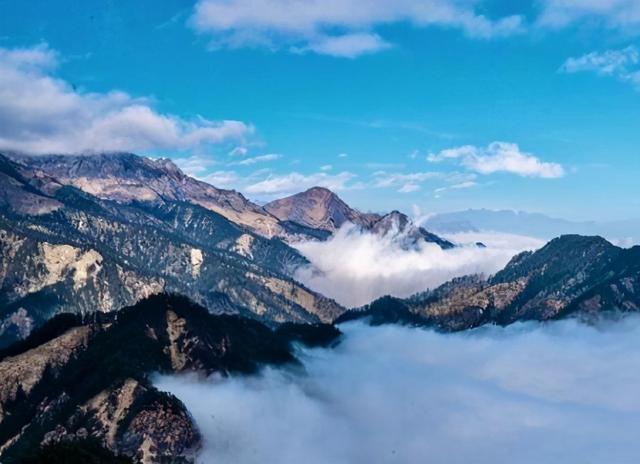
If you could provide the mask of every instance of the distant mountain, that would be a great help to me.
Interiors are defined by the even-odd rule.
[[[315,229],[323,230],[332,233],[348,222],[364,228],[369,228],[381,217],[376,214],[362,213],[350,207],[332,191],[321,187],[314,187],[303,192],[268,203],[264,207],[266,211],[283,221],[291,221]]]
[[[392,235],[394,238],[401,241],[402,248],[412,248],[418,245],[422,241],[439,245],[442,249],[449,249],[454,247],[454,244],[428,231],[422,227],[416,226],[410,218],[404,214],[398,211],[393,211],[383,216],[372,224],[368,229],[372,232],[383,237]]]
[[[138,201],[120,188],[104,197],[119,197],[118,201],[100,198],[72,186],[70,178],[63,181],[48,176],[58,171],[53,167],[45,173],[33,165],[46,166],[45,161],[22,164],[0,156],[0,174],[5,182],[0,183],[0,197],[11,200],[0,204],[0,346],[22,337],[58,312],[109,312],[131,304],[149,295],[165,291],[184,294],[217,313],[244,314],[270,323],[330,321],[344,310],[338,304],[307,289],[290,277],[297,267],[307,263],[305,258],[278,238],[268,238],[209,209],[168,195],[157,201]],[[150,172],[145,160],[131,159],[130,168],[125,167],[128,155],[119,162],[90,161],[103,167],[100,175],[120,186],[120,179],[136,177],[128,171]],[[85,167],[78,167],[79,178],[85,178]],[[157,185],[159,181],[150,174],[151,185]],[[161,168],[160,179],[169,175]],[[190,185],[191,181],[175,175]]]
[[[352,223],[361,229],[385,236],[392,234],[398,238],[404,247],[414,247],[422,240],[439,245],[443,248],[450,248],[454,246],[451,242],[441,238],[414,224],[409,217],[398,211],[393,211],[385,215],[381,215],[373,213],[363,213],[349,206],[337,195],[326,188],[315,187],[305,191],[267,204],[264,209],[279,219],[332,234],[346,223]]]
[[[471,210],[437,214],[424,221],[423,225],[427,228],[441,234],[447,234],[463,232],[493,231],[532,236],[548,240],[557,236],[570,234],[591,235],[600,235],[623,245],[628,245],[640,243],[640,219],[632,219],[624,221],[597,222],[593,221],[570,221],[563,219],[549,217],[544,214],[505,210],[498,211],[483,209]]]
[[[566,235],[553,240],[536,252],[526,252],[514,257],[504,269],[488,279],[472,276],[455,279],[434,290],[404,300],[387,298],[374,303],[360,310],[354,310],[340,316],[339,322],[367,316],[373,318],[374,323],[397,322],[434,326],[445,330],[462,330],[488,323],[508,324],[524,320],[547,320],[577,314],[585,317],[606,312],[640,311],[640,247],[625,249],[617,247],[600,237],[589,237],[574,235]]]
[[[292,341],[323,346],[333,342],[340,333],[333,327],[324,325],[285,325],[273,330],[253,320],[232,316],[216,316],[182,297],[156,295],[118,313],[96,315],[86,318],[67,314],[57,316],[25,340],[0,353],[0,454],[4,464],[18,463],[43,446],[91,438],[117,454],[136,458],[136,462],[192,462],[201,440],[198,430],[185,406],[174,395],[156,390],[150,379],[150,375],[194,372],[204,376],[212,374],[253,373],[264,364],[297,363],[291,345]]]

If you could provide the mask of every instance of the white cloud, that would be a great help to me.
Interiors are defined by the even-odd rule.
[[[203,436],[203,448],[198,462],[313,464],[340,463],[408,463],[487,464],[502,463],[535,464],[604,463],[635,464],[640,448],[636,433],[640,427],[640,370],[640,319],[635,315],[618,322],[601,322],[592,327],[571,319],[543,324],[532,322],[514,324],[508,327],[489,326],[459,334],[443,334],[430,330],[397,326],[368,327],[361,324],[344,324],[342,342],[330,349],[298,350],[305,369],[265,368],[258,376],[202,379],[194,377],[163,377],[156,379],[156,387],[174,393],[190,409]]]
[[[295,277],[311,288],[349,307],[362,305],[386,294],[403,297],[438,286],[454,277],[477,273],[492,274],[501,269],[515,254],[526,249],[536,249],[544,244],[542,240],[507,234],[481,234],[475,240],[469,235],[456,237],[461,246],[446,251],[434,244],[423,242],[416,248],[406,249],[402,235],[390,234],[383,236],[356,230],[353,226],[346,225],[325,242],[312,241],[295,244],[296,248],[311,262],[311,266],[299,270]],[[488,248],[479,248],[474,245],[476,241],[483,241]]]
[[[405,184],[401,187],[398,190],[399,193],[411,193],[417,191],[421,189],[420,185],[413,183],[409,183]]]
[[[204,176],[199,179],[219,188],[232,188],[236,187],[238,183],[241,179],[239,175],[234,171],[215,171]]]
[[[299,49],[300,53],[310,51],[320,54],[338,57],[351,58],[355,58],[361,55],[375,53],[390,48],[390,44],[382,39],[379,35],[368,33],[351,33],[335,37],[327,36],[322,37],[303,48]]]
[[[273,161],[280,159],[284,155],[278,154],[264,154],[266,155],[261,155],[249,158],[244,159],[230,164],[241,165],[245,166],[248,165],[252,165],[258,163]]]
[[[608,50],[601,52],[592,52],[579,57],[572,57],[566,60],[560,69],[563,72],[569,73],[584,72],[594,72],[601,75],[614,77],[640,87],[640,54],[635,46],[630,46],[623,49],[615,50]]]
[[[213,158],[214,157],[197,154],[184,158],[174,158],[173,160],[178,166],[183,171],[188,175],[198,178],[205,175],[210,169],[219,163]]]
[[[333,168],[333,166],[329,164],[328,164],[320,167],[320,170],[323,171],[331,171]]]
[[[434,190],[437,198],[443,193],[447,191],[454,190],[459,190],[472,188],[478,185],[476,181],[470,180],[464,181],[459,183],[455,183],[451,185],[443,187],[438,188]]]
[[[493,20],[475,11],[477,1],[433,0],[372,0],[364,4],[359,0],[198,0],[191,22],[196,31],[212,35],[212,47],[260,46],[274,48],[286,47],[295,52],[306,51],[350,58],[388,48],[390,44],[372,30],[376,27],[406,21],[420,27],[437,26],[462,29],[468,36],[486,38],[508,35],[518,32],[522,29],[522,16],[510,16]]]
[[[373,179],[372,183],[373,187],[379,188],[402,187],[409,185],[417,185],[428,180],[440,179],[446,176],[442,173],[436,172],[418,172],[406,174],[404,173],[392,173],[384,171],[378,171],[373,173]]]
[[[323,172],[315,173],[307,175],[296,172],[283,175],[271,175],[266,179],[257,182],[246,187],[245,191],[250,194],[261,195],[281,195],[290,194],[302,191],[315,186],[320,186],[335,191],[346,190],[349,186],[349,182],[353,180],[357,175],[346,171],[333,175]]]
[[[517,144],[504,142],[493,142],[485,148],[469,145],[443,150],[438,153],[428,155],[427,160],[431,162],[439,162],[447,160],[459,160],[461,165],[468,169],[481,174],[490,174],[498,172],[507,172],[526,177],[556,178],[564,176],[564,169],[560,164],[542,161],[535,156],[521,151]]]
[[[614,28],[621,28],[632,33],[637,33],[637,27],[640,23],[640,0],[542,0],[542,12],[538,20],[541,25],[549,27],[563,27],[580,21],[587,22],[596,21],[607,27]]]
[[[347,158],[348,156],[348,154],[346,153],[341,153],[337,155],[340,158]]]
[[[145,99],[134,98],[123,92],[93,93],[77,91],[68,83],[49,74],[58,62],[56,53],[43,45],[31,48],[19,49],[0,48],[0,149],[34,153],[70,153],[100,151],[126,151],[168,149],[173,150],[185,150],[233,140],[240,140],[252,133],[253,128],[240,121],[212,121],[201,118],[187,120],[155,111]]]
[[[239,147],[234,147],[229,153],[230,156],[244,156],[248,153],[248,149],[246,147],[238,146]]]

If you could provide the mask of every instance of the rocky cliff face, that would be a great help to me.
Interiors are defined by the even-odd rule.
[[[456,279],[434,290],[406,300],[393,299],[385,301],[382,307],[380,302],[342,316],[340,320],[348,320],[360,317],[370,316],[379,323],[385,320],[384,314],[390,314],[388,320],[439,327],[444,330],[462,330],[488,323],[508,324],[520,320],[545,320],[577,314],[584,317],[609,311],[637,311],[640,307],[640,247],[625,249],[616,247],[600,237],[587,237],[568,235],[553,240],[535,253],[527,252],[514,257],[504,269],[489,279],[473,276]],[[408,312],[410,316],[397,317]],[[380,307],[385,308],[385,312],[380,312]]]
[[[125,203],[102,199],[36,174],[26,166],[12,163],[5,158],[4,163],[13,168],[11,178],[23,185],[23,190],[56,205],[56,209],[32,213],[17,210],[8,204],[0,208],[0,346],[22,336],[57,312],[72,311],[83,313],[96,310],[106,312],[121,308],[151,294],[167,291],[185,294],[217,313],[243,314],[273,323],[329,321],[343,310],[339,305],[305,288],[290,277],[294,270],[306,261],[300,254],[278,238],[267,238],[208,209],[185,201],[138,202],[133,200]],[[0,191],[6,190],[6,184],[0,184]]]
[[[3,463],[15,463],[44,445],[92,438],[116,453],[134,458],[139,462],[191,462],[198,450],[200,437],[197,429],[184,405],[172,395],[155,390],[148,376],[153,373],[197,372],[203,375],[253,372],[263,364],[295,363],[290,341],[324,345],[332,342],[340,334],[331,326],[287,326],[275,331],[255,321],[232,316],[217,316],[181,297],[156,295],[118,313],[99,315],[88,318],[67,316],[54,318],[25,341],[0,353],[0,374],[3,380],[0,390],[0,458]]]

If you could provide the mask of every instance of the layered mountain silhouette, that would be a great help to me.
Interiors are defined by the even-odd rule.
[[[464,232],[493,231],[532,236],[547,240],[563,235],[571,234],[590,235],[598,235],[617,242],[628,244],[636,244],[640,242],[640,218],[614,221],[571,221],[564,219],[550,217],[543,214],[508,210],[468,209],[469,210],[435,214],[426,219],[423,225],[431,231],[447,234]]]

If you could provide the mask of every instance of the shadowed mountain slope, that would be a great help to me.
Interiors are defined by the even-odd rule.
[[[115,452],[147,462],[171,459],[176,462],[192,459],[200,444],[199,432],[182,403],[170,394],[159,391],[152,386],[151,374],[196,372],[200,375],[256,372],[264,364],[297,364],[291,345],[292,341],[324,346],[333,342],[340,333],[333,327],[324,325],[289,325],[273,330],[254,320],[233,316],[216,316],[180,296],[155,295],[117,313],[107,314],[95,313],[86,319],[79,316],[59,316],[49,321],[48,325],[16,348],[0,353],[0,376],[4,379],[0,389],[0,458],[3,463],[15,463],[41,446],[91,438]]]

